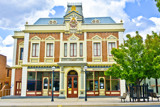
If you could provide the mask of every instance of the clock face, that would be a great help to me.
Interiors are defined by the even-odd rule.
[[[72,19],[70,22],[70,26],[73,28],[75,28],[77,25],[77,21]]]

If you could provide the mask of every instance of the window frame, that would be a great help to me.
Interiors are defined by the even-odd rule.
[[[82,57],[83,57],[83,43],[80,43],[79,48],[80,52],[79,50],[79,56]],[[81,46],[82,44],[82,48]],[[82,54],[82,55],[81,56],[81,54]]]
[[[94,42],[93,45],[93,56],[96,57],[100,57],[101,56],[101,42]],[[98,56],[98,52],[99,50],[100,54]],[[99,47],[100,49],[98,49],[98,45],[99,43]],[[96,49],[95,48],[95,43],[96,45]],[[96,55],[95,53],[95,49],[96,51]]]
[[[70,43],[70,57],[77,57],[77,43]],[[73,50],[72,51],[73,51],[73,55],[71,55],[71,48],[71,44],[73,44]],[[75,47],[74,45],[76,45],[76,50],[75,50],[74,46]],[[76,55],[75,54],[76,51]]]
[[[67,57],[67,51],[68,53],[67,48],[68,46],[67,45],[69,44],[65,43],[64,44],[64,57]],[[66,45],[66,50],[65,48]],[[65,54],[66,51],[66,56]]]
[[[109,42],[108,43],[108,48],[107,46],[108,50],[108,56],[114,56],[111,54],[112,48],[116,48],[116,42],[112,41],[114,42],[111,41]],[[109,54],[109,45],[111,42],[111,49]],[[114,43],[115,47],[112,47],[112,43]]]
[[[52,57],[54,56],[54,43],[50,43],[48,41],[46,44],[46,57]],[[48,53],[48,43],[49,45],[49,56],[48,55],[47,51]],[[52,50],[51,49],[51,44],[52,44]],[[51,50],[52,52],[52,56],[51,54]]]
[[[39,57],[40,51],[40,43],[32,43],[32,54],[31,52],[32,56],[33,57]],[[35,56],[33,56],[33,45],[36,44],[35,49],[35,54],[34,52]],[[37,49],[36,48],[38,44],[38,54],[36,53]],[[37,55],[39,56],[36,56]]]

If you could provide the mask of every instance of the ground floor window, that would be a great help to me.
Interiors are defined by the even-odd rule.
[[[46,83],[50,86],[46,88],[50,91],[52,90],[51,86],[52,88],[52,72],[28,72],[27,77],[27,91],[42,91],[44,87],[42,87],[43,85],[43,77],[48,77],[49,79],[50,80]],[[54,84],[53,86],[55,91],[59,91],[59,72],[54,72]]]
[[[87,78],[86,76],[87,82],[87,91],[99,91],[99,89],[105,89],[105,91],[120,91],[120,79],[113,77],[109,76],[105,76],[103,71],[89,71],[91,72],[87,72]],[[101,78],[103,77],[104,79]]]

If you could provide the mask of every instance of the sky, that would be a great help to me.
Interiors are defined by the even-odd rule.
[[[152,31],[159,33],[160,31],[160,12],[158,12],[158,8],[157,8],[154,0],[26,0],[28,1],[20,0],[10,0],[8,3],[8,0],[0,0],[0,54],[7,56],[7,64],[11,66],[12,66],[13,49],[13,45],[14,41],[12,37],[14,35],[14,31],[19,31],[24,29],[25,24],[27,20],[29,24],[33,24],[34,22],[40,18],[53,17],[63,17],[65,13],[67,5],[67,2],[82,2],[83,6],[83,13],[84,17],[104,17],[109,16],[113,18],[117,23],[120,23],[120,20],[123,20],[125,30],[124,35],[124,40],[126,34],[130,34],[135,37],[135,31],[139,31],[140,35],[145,39],[147,34],[152,34]]]

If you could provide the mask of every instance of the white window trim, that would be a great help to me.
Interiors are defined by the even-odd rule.
[[[19,47],[18,60],[18,65],[21,65],[19,64],[23,62],[23,57],[22,60],[20,60],[20,49],[23,48],[23,55],[24,57],[24,42],[20,42],[22,43],[19,43]]]
[[[46,41],[45,44],[45,58],[54,58],[55,48],[55,41]],[[47,51],[47,43],[53,43],[53,56],[51,57],[49,57],[46,55]]]
[[[114,56],[111,56],[108,54],[109,52],[108,53],[109,49],[108,50],[109,43],[113,42],[112,43],[114,42],[115,44],[115,48],[117,48],[117,40],[108,40],[107,43],[107,59],[109,63],[109,58]]]
[[[102,40],[92,40],[92,62],[94,58],[100,58],[101,60],[100,62],[102,62],[102,45]],[[101,47],[100,53],[101,51],[100,56],[94,56],[94,43],[100,43],[100,49]]]
[[[40,40],[38,41],[31,41],[31,45],[30,56],[30,61],[31,63],[31,59],[38,59],[38,63],[39,62],[40,54],[40,47],[41,43],[40,45]],[[33,45],[34,43],[38,43],[39,45],[39,53],[38,57],[32,57],[32,51]]]

